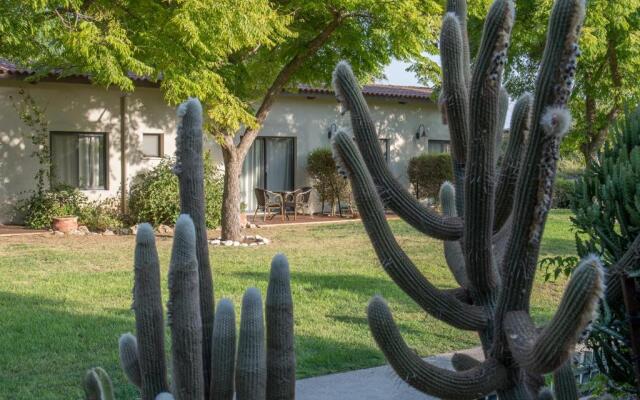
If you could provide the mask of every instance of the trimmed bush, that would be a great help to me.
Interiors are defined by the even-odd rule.
[[[350,198],[351,191],[349,183],[344,177],[339,174],[331,149],[327,148],[319,148],[309,153],[307,160],[307,171],[319,196],[323,206],[324,211],[324,202],[329,202],[333,210],[336,202],[346,201]]]
[[[180,204],[177,177],[173,174],[174,158],[165,158],[153,169],[142,172],[134,178],[130,188],[129,201],[129,217],[131,224],[146,222],[156,225],[162,224],[173,225],[180,214]],[[215,228],[220,225],[223,187],[223,176],[215,167],[208,156],[205,159],[205,198],[206,224],[208,228]]]
[[[453,181],[452,159],[450,154],[445,153],[433,154],[424,153],[411,159],[410,159],[407,171],[411,184],[412,184],[417,198],[437,198],[441,186],[444,181]]]

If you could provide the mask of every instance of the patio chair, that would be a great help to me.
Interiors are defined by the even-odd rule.
[[[295,222],[298,212],[300,211],[305,215],[305,211],[310,214],[310,196],[313,189],[312,187],[304,187],[297,189],[289,195],[286,202],[285,200],[285,214],[289,211],[293,211],[294,220]]]
[[[267,214],[271,214],[269,218],[271,219],[277,214],[273,213],[271,215],[272,210],[278,210],[278,213],[282,214],[283,206],[284,201],[282,195],[265,189],[259,188],[254,188],[254,194],[257,200],[257,204],[253,220],[255,221],[258,211],[263,210],[263,221],[266,222]]]

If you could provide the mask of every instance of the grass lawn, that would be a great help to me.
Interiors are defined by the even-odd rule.
[[[81,381],[86,369],[98,365],[104,367],[113,379],[118,399],[134,399],[137,393],[125,380],[118,363],[117,342],[119,334],[134,330],[134,317],[131,309],[132,268],[134,237],[52,237],[17,237],[0,239],[0,399],[77,399],[81,397]],[[216,298],[231,297],[238,313],[241,296],[245,288],[256,285],[265,294],[270,258],[277,252],[284,252],[289,258],[292,271],[298,376],[304,377],[379,365],[385,362],[369,333],[364,308],[372,294],[380,293],[388,300],[407,342],[423,356],[475,346],[478,342],[475,333],[458,331],[428,316],[391,282],[379,265],[360,222],[342,224],[268,228],[258,232],[274,241],[271,245],[258,248],[211,248],[210,255],[213,268]],[[454,282],[446,266],[440,242],[426,238],[401,221],[395,220],[390,223],[401,245],[435,285],[444,288],[454,287]],[[569,255],[575,253],[568,212],[554,210],[548,221],[541,255]],[[565,282],[543,284],[540,280],[535,286],[533,312],[539,321],[550,318],[561,294]],[[163,273],[164,301],[166,301],[166,277],[171,243],[171,239],[159,239],[158,244]]]

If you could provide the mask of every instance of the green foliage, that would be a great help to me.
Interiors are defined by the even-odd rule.
[[[118,229],[123,227],[124,223],[120,208],[120,202],[117,196],[98,201],[88,202],[81,208],[79,215],[79,221],[81,225],[85,225],[92,232]]]
[[[611,140],[600,153],[597,160],[589,164],[583,176],[577,183],[572,206],[575,216],[572,220],[578,231],[576,235],[577,247],[579,254],[595,253],[600,255],[609,267],[622,257],[640,231],[640,109],[633,112],[627,112],[627,116],[615,126]],[[632,384],[634,377],[630,361],[631,353],[625,338],[629,337],[628,326],[625,320],[624,304],[608,304],[605,300],[601,306],[600,314],[588,339],[588,345],[594,349],[594,353],[602,371],[615,385]],[[637,274],[637,270],[628,272]]]
[[[326,148],[319,148],[309,153],[307,159],[307,172],[313,183],[313,185],[320,197],[322,203],[329,202],[332,206],[338,201],[344,200],[349,198],[351,191],[349,183],[345,178],[338,173],[338,169],[330,149]]]
[[[540,268],[544,270],[544,278],[545,282],[552,282],[557,280],[561,276],[569,277],[572,271],[579,261],[578,257],[572,256],[550,256],[541,259],[538,264]]]
[[[28,227],[35,229],[50,228],[53,217],[70,216],[79,216],[86,205],[88,201],[87,197],[77,189],[63,185],[59,185],[50,190],[46,190],[35,192],[30,196],[19,201],[16,205],[17,212],[22,216],[24,224]]]
[[[451,155],[446,153],[438,154],[430,154],[424,153],[409,160],[407,171],[409,179],[413,186],[417,198],[437,198],[440,187],[444,181],[453,181],[453,175]]]
[[[142,172],[134,178],[130,188],[129,205],[129,217],[132,223],[148,222],[154,225],[163,224],[172,225],[180,214],[180,204],[178,186],[178,179],[173,172],[175,160],[171,158],[165,158],[155,167],[150,170]],[[207,157],[205,161],[205,212],[206,224],[208,228],[216,228],[220,225],[222,197],[222,179],[221,174]]]
[[[582,32],[580,66],[575,77],[576,86],[570,105],[575,126],[562,145],[564,154],[579,152],[594,156],[616,117],[622,110],[624,101],[637,101],[640,96],[640,87],[634,78],[640,61],[640,0],[622,1],[590,1]],[[542,55],[542,45],[549,15],[545,11],[551,6],[552,0],[519,1],[513,33],[513,38],[506,70],[505,84],[511,95],[516,96],[532,90]],[[470,12],[476,16],[488,5],[488,0],[470,1]],[[470,22],[470,32],[479,31],[482,21],[474,17]],[[471,44],[478,44],[476,36]]]
[[[552,208],[570,208],[571,202],[571,197],[573,193],[574,187],[575,184],[573,180],[558,177],[554,184],[554,188],[552,204]]]
[[[166,101],[175,105],[190,96],[197,96],[211,106],[209,114],[214,123],[237,129],[240,123],[251,123],[253,119],[248,105],[229,90],[220,70],[231,54],[248,49],[270,48],[290,32],[285,28],[290,18],[287,14],[279,14],[268,0],[200,0],[180,1],[146,0],[119,2],[104,0],[10,0],[2,3],[3,12],[0,16],[0,34],[4,38],[0,44],[0,55],[36,70],[35,80],[49,73],[54,68],[63,75],[90,74],[94,83],[104,86],[115,85],[126,91],[132,91],[135,87],[130,73],[156,80],[162,75],[161,85]]]

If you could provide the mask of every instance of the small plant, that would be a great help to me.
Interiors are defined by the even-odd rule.
[[[325,202],[330,202],[332,212],[336,204],[340,207],[341,201],[349,199],[351,191],[348,181],[338,173],[336,164],[333,158],[331,150],[327,148],[320,148],[309,153],[307,160],[307,171],[313,182],[313,186],[319,195],[322,206],[322,214],[324,211],[324,206]]]
[[[91,231],[104,231],[108,229],[112,230],[124,227],[123,219],[120,210],[120,202],[118,197],[112,197],[101,201],[87,202],[82,208],[79,215],[79,223],[86,226]]]
[[[175,222],[180,213],[179,192],[178,180],[173,172],[177,160],[170,158],[164,158],[158,165],[150,170],[142,172],[134,179],[130,187],[129,202],[129,219],[132,224],[146,222],[156,225],[162,224],[170,225]],[[206,224],[208,228],[216,228],[220,225],[222,198],[222,175],[215,167],[208,156],[205,159],[205,173],[204,177],[205,189]]]
[[[421,155],[411,158],[408,165],[407,172],[410,181],[413,187],[417,199],[428,198],[437,198],[441,185],[446,181],[453,181],[453,177],[452,160],[450,154],[431,154],[423,153]]]

